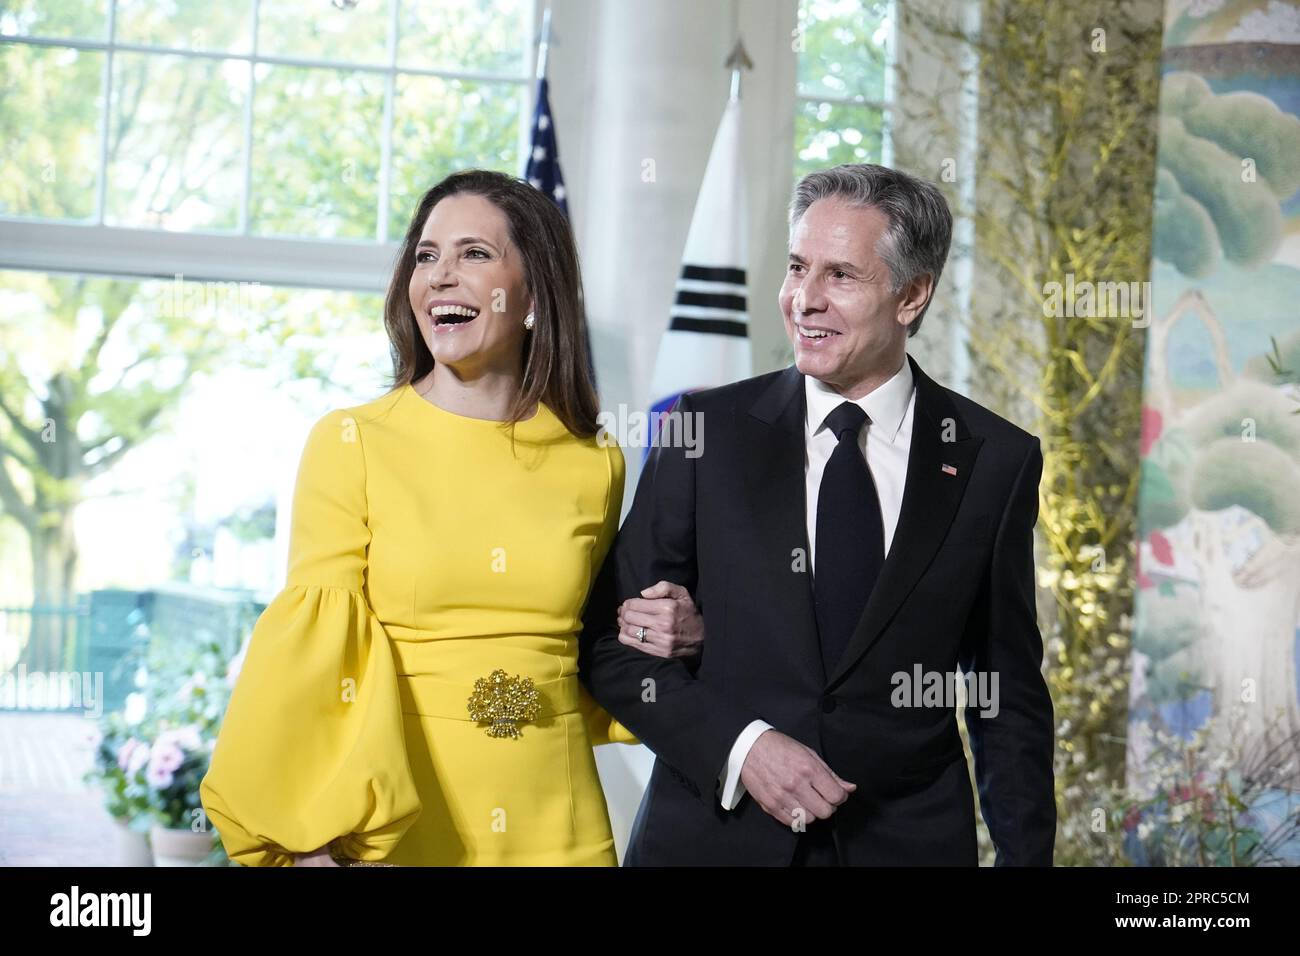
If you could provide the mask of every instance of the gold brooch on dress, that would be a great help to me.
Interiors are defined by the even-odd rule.
[[[474,692],[468,699],[468,708],[471,719],[479,722],[490,721],[491,725],[485,730],[488,736],[496,738],[519,738],[521,734],[517,725],[521,721],[533,721],[540,713],[540,696],[531,678],[508,677],[504,670],[497,669],[487,678],[480,678],[475,681]]]

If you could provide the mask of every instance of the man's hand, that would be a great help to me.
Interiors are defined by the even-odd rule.
[[[832,771],[816,752],[791,737],[770,729],[763,732],[755,741],[742,766],[741,779],[747,791],[768,814],[785,826],[792,826],[798,820],[806,823],[811,818],[828,819],[858,786],[842,779]]]
[[[642,598],[630,598],[621,605],[618,612],[619,642],[650,655],[666,658],[694,656],[700,652],[704,638],[703,620],[696,608],[689,592],[682,586],[666,581],[661,581],[651,587],[641,591]],[[638,630],[644,626],[644,642],[638,635]]]

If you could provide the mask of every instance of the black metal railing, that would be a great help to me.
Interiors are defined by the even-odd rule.
[[[43,710],[80,709],[81,703],[63,689],[87,671],[89,601],[84,596],[71,605],[36,605],[24,607],[0,607],[0,710],[39,708]]]

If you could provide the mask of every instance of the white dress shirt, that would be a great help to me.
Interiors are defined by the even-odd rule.
[[[899,518],[910,450],[915,401],[914,381],[909,362],[905,356],[901,367],[892,378],[855,402],[866,412],[870,422],[859,432],[858,443],[878,492],[884,529],[886,556],[890,549]],[[819,491],[824,469],[839,440],[825,425],[825,418],[845,400],[829,385],[805,375],[806,414],[804,427],[806,524],[809,549],[808,564],[815,581],[815,542]],[[727,764],[719,778],[719,796],[724,809],[734,809],[746,792],[739,775],[753,742],[772,725],[756,719],[742,731],[733,745]]]

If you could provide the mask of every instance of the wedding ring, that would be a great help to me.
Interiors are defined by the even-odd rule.
[[[638,627],[637,634],[638,639],[643,643],[647,642],[646,641],[646,628],[643,626]]]

